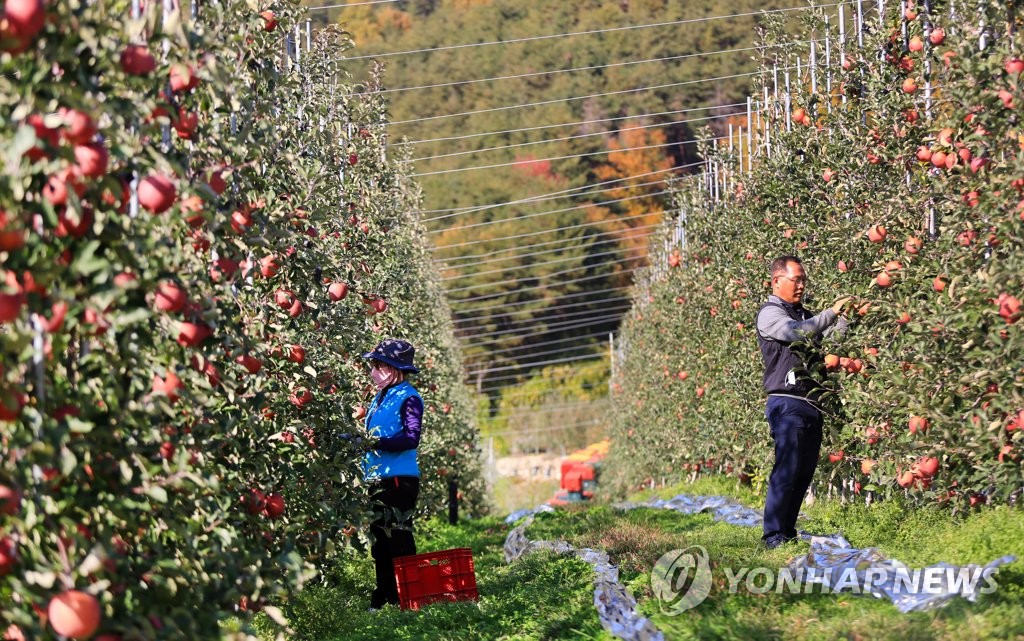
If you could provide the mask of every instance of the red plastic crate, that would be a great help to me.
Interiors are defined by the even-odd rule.
[[[394,558],[394,567],[401,609],[405,610],[410,609],[417,610],[424,605],[439,601],[453,601],[478,600],[478,594],[471,550],[467,548],[458,548],[430,553]]]

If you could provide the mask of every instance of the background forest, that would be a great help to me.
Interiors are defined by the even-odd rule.
[[[694,133],[705,125],[720,137],[743,115],[760,55],[757,48],[762,11],[806,6],[794,0],[737,0],[726,9],[711,1],[653,0],[610,2],[531,2],[524,0],[414,0],[311,11],[315,20],[338,23],[353,35],[356,45],[347,65],[358,82],[376,62],[385,65],[383,91],[389,105],[391,146],[407,156],[423,189],[424,217],[447,290],[470,379],[477,391],[488,393],[496,428],[504,428],[512,410],[578,402],[583,413],[595,411],[589,395],[608,386],[605,380],[582,396],[556,386],[547,396],[514,388],[533,374],[553,381],[559,376],[537,371],[553,364],[581,365],[606,359],[608,337],[629,305],[628,290],[634,272],[645,264],[648,238],[663,218],[667,178],[700,168]],[[562,407],[557,423],[571,425],[593,422],[591,414],[566,418]],[[501,42],[461,48],[453,45]],[[487,411],[480,413],[487,433]]]

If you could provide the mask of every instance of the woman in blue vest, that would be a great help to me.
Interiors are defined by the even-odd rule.
[[[373,351],[362,355],[371,362],[371,377],[378,391],[367,412],[365,422],[372,444],[363,461],[364,480],[370,485],[376,517],[370,528],[373,539],[371,554],[375,562],[376,585],[371,598],[371,609],[377,609],[388,603],[399,604],[399,599],[393,565],[393,558],[417,554],[413,534],[413,516],[419,491],[420,475],[417,460],[417,449],[420,438],[424,404],[417,390],[404,378],[419,371],[413,364],[415,349],[409,342],[398,339],[386,339],[376,346]]]

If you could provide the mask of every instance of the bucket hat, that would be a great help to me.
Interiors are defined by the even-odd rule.
[[[413,365],[415,349],[411,343],[401,339],[384,339],[372,351],[362,355],[363,358],[374,360],[385,363],[405,372],[416,373],[420,370]]]

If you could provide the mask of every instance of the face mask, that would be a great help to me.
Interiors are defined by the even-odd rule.
[[[389,368],[387,371],[380,368],[373,368],[370,373],[372,380],[378,389],[383,389],[398,381],[399,372]]]

